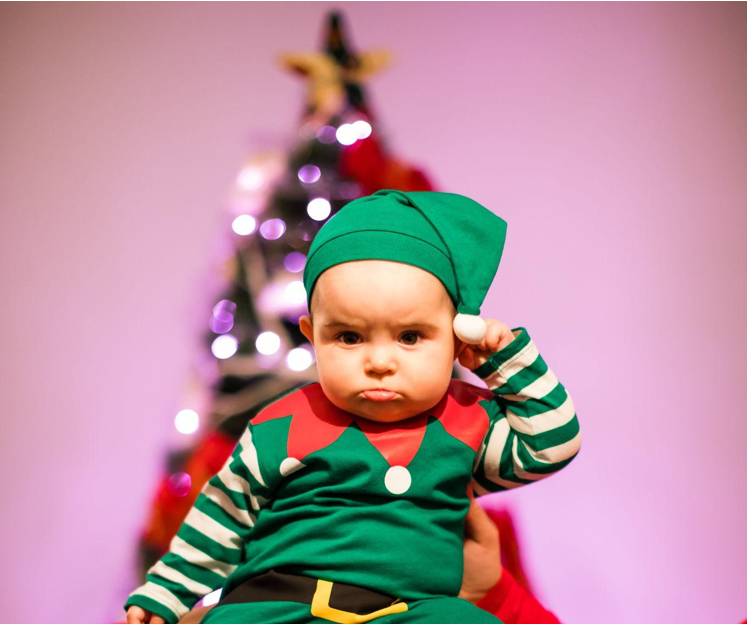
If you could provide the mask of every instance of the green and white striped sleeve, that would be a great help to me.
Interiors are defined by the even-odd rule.
[[[260,471],[257,451],[253,442],[253,428],[250,422],[233,453],[218,474],[207,482],[170,545],[169,551],[147,572],[146,583],[130,594],[124,609],[136,604],[174,624],[186,614],[199,599],[225,584],[227,578],[242,561],[244,554],[243,544],[255,523],[257,514],[269,499],[271,492]]]
[[[512,329],[515,338],[509,345],[492,355],[490,359],[472,372],[484,380],[494,396],[493,400],[482,402],[490,417],[490,426],[476,461],[473,486],[478,495],[518,487],[544,478],[566,466],[578,453],[580,445],[579,425],[572,400],[561,383],[547,366],[524,327]]]

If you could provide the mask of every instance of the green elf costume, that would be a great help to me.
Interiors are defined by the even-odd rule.
[[[174,624],[204,595],[223,586],[222,601],[203,619],[204,624],[309,624],[327,621],[352,624],[377,620],[381,623],[497,622],[496,618],[458,597],[463,574],[462,543],[470,482],[478,495],[532,483],[561,469],[573,459],[580,446],[579,426],[571,398],[545,363],[524,327],[513,329],[515,339],[474,371],[488,385],[485,389],[454,379],[438,405],[412,418],[391,424],[369,421],[339,409],[328,400],[318,383],[311,383],[278,399],[251,421],[226,465],[207,483],[163,558],[148,571],[147,582],[130,596],[125,606],[138,605]],[[303,278],[309,302],[316,281],[324,270],[346,261],[376,259],[402,262],[422,268],[439,278],[458,307],[453,329],[462,340],[476,345],[484,337],[485,323],[479,317],[480,308],[498,267],[505,242],[506,222],[470,199],[450,193],[382,191],[349,203],[322,228],[311,246]]]

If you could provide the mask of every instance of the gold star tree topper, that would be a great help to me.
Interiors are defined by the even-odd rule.
[[[329,15],[325,40],[325,51],[319,53],[287,54],[280,56],[283,66],[308,79],[307,106],[306,116],[312,121],[323,123],[332,117],[339,115],[348,108],[355,108],[369,115],[364,93],[363,84],[367,79],[383,70],[391,61],[391,53],[386,51],[375,51],[355,53],[347,43],[341,14],[335,12]]]

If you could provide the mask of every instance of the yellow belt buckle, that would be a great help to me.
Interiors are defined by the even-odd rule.
[[[346,611],[333,608],[329,604],[333,583],[319,579],[317,582],[317,588],[312,600],[311,609],[311,615],[339,624],[361,624],[386,615],[403,612],[408,610],[408,605],[400,601],[388,607],[365,615],[361,615]]]

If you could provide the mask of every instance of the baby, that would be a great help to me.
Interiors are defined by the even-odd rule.
[[[315,348],[319,380],[278,399],[250,422],[230,460],[203,490],[164,557],[149,570],[146,583],[127,599],[128,624],[176,622],[205,594],[224,586],[221,602],[202,620],[206,624],[262,623],[297,624],[327,621],[352,624],[381,618],[381,623],[498,622],[496,618],[457,597],[462,579],[462,538],[470,485],[479,494],[520,486],[543,478],[565,466],[579,452],[580,436],[572,400],[542,359],[524,327],[511,330],[501,322],[477,316],[502,256],[506,222],[467,197],[445,193],[385,191],[349,203],[321,229],[310,249],[304,274],[310,314],[299,321],[301,330]],[[486,381],[488,389],[451,379],[455,359]]]

